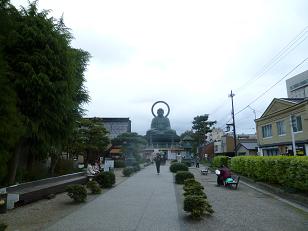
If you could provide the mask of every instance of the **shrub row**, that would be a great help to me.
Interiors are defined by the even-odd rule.
[[[212,162],[212,166],[218,168],[222,165],[224,165],[228,167],[230,165],[229,162],[229,157],[227,156],[218,156],[214,157],[214,158]]]
[[[101,189],[98,183],[96,182],[98,181],[93,180],[88,182],[86,187],[91,190],[92,194],[99,194],[101,193]]]
[[[113,184],[115,184],[115,174],[112,172],[100,172],[96,177],[95,179],[99,184],[102,188],[108,188],[112,187]]]
[[[175,180],[176,184],[184,184],[184,181],[187,179],[194,179],[194,176],[191,172],[187,171],[177,171],[175,176]]]
[[[136,162],[133,166],[125,167],[122,172],[123,175],[127,177],[134,173],[135,172],[140,171],[141,169],[139,164],[137,163]]]
[[[170,167],[169,168],[172,173],[175,173],[179,171],[188,171],[188,167],[184,164],[182,163],[171,163]]]
[[[262,181],[268,183],[279,184],[285,187],[308,192],[308,157],[281,156],[266,157],[262,156],[244,156],[240,157],[233,157],[231,161],[231,170],[240,174],[255,179],[253,180]]]
[[[90,189],[93,194],[100,194],[101,192],[101,188],[108,188],[112,187],[113,184],[115,184],[115,174],[112,172],[101,172],[96,176],[95,180],[89,181],[86,186],[79,184],[75,184],[67,186],[66,189],[67,195],[72,198],[75,202],[85,202],[85,201],[87,197],[87,192],[86,187]]]
[[[190,178],[185,180],[183,190],[184,188],[184,211],[192,213],[191,214],[192,218],[200,218],[205,215],[210,215],[214,212],[212,208],[212,207],[207,200],[207,197],[203,190],[204,188],[199,182],[194,180],[195,179]]]

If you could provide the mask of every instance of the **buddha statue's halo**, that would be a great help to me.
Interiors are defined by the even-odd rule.
[[[161,103],[165,104],[167,107],[168,111],[166,115],[166,116],[163,117],[167,117],[168,116],[170,112],[170,108],[168,104],[164,101],[159,101],[155,102],[152,106],[151,111],[153,116],[156,117],[158,116],[156,115],[155,114],[153,110],[156,104]]]

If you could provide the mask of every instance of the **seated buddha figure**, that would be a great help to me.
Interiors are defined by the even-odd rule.
[[[157,116],[152,119],[151,125],[151,129],[147,131],[147,136],[159,136],[164,135],[162,136],[169,135],[176,135],[176,134],[175,130],[172,130],[170,124],[170,122],[168,118],[164,116],[164,110],[161,108],[160,107],[157,111]]]

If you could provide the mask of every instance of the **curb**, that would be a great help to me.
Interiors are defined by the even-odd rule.
[[[261,182],[257,182],[249,178],[240,175],[242,181],[246,183],[246,184],[250,184],[254,186],[256,188],[269,192],[278,196],[286,200],[288,200],[292,202],[293,203],[300,204],[298,205],[305,207],[307,210],[308,208],[308,197],[305,196],[300,194],[293,194],[286,192],[281,188],[277,187]]]

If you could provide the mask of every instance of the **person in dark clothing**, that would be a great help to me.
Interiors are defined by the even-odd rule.
[[[162,158],[160,154],[158,153],[157,153],[154,159],[156,166],[157,174],[160,174],[160,166]]]
[[[195,160],[196,164],[196,168],[199,168],[200,159],[198,155],[196,158],[196,162]]]
[[[224,185],[224,181],[228,178],[231,177],[231,173],[230,169],[223,165],[222,165],[220,169],[219,168],[219,172],[221,173],[217,174],[217,186]]]

